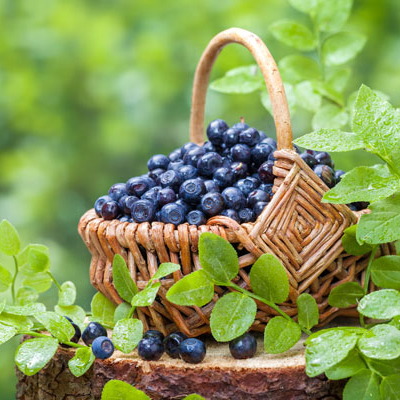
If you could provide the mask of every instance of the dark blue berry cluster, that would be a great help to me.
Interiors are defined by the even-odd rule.
[[[273,197],[272,188],[274,179],[273,168],[275,159],[273,154],[277,147],[276,141],[263,132],[249,126],[243,122],[237,123],[230,127],[221,118],[211,122],[207,128],[208,141],[202,146],[192,143],[188,143],[170,153],[168,157],[160,154],[152,156],[147,164],[149,172],[139,177],[133,177],[125,183],[114,184],[107,195],[96,200],[94,207],[97,214],[107,220],[116,219],[127,222],[147,222],[158,221],[177,225],[187,222],[192,225],[205,224],[208,218],[218,215],[230,217],[240,223],[253,222]],[[335,171],[333,161],[328,153],[306,150],[299,155],[330,188],[339,182],[344,172],[340,170]]]

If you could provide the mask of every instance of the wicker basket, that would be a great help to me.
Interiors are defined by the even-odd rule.
[[[272,253],[280,259],[287,271],[290,284],[290,293],[288,301],[282,305],[283,310],[294,318],[297,314],[296,299],[301,292],[308,292],[316,298],[320,313],[320,323],[324,324],[338,315],[357,316],[355,308],[340,310],[329,306],[327,300],[330,290],[337,285],[349,281],[363,282],[369,256],[357,257],[348,255],[342,250],[341,239],[344,229],[357,222],[358,215],[345,206],[321,203],[321,198],[328,188],[293,150],[290,117],[284,89],[276,63],[265,45],[256,35],[241,29],[233,28],[222,32],[213,38],[204,52],[197,67],[193,89],[190,131],[190,140],[201,145],[204,139],[204,113],[206,93],[212,66],[222,48],[230,43],[239,43],[250,51],[260,67],[266,83],[273,107],[278,146],[274,168],[275,179],[272,199],[255,222],[240,225],[232,219],[222,216],[217,216],[210,219],[205,226],[175,225],[157,222],[136,224],[117,220],[107,221],[97,216],[92,208],[80,219],[79,232],[92,255],[90,278],[94,287],[116,303],[122,301],[113,285],[112,261],[115,254],[121,254],[126,261],[131,274],[139,289],[143,289],[150,277],[154,275],[160,263],[173,262],[181,265],[181,270],[162,282],[158,297],[151,307],[137,309],[137,317],[141,319],[146,330],[154,327],[165,334],[178,329],[191,337],[209,332],[209,317],[216,300],[226,292],[226,288],[216,287],[213,301],[202,308],[177,306],[167,301],[165,296],[169,287],[183,276],[201,268],[198,256],[198,241],[200,233],[210,231],[223,237],[236,246],[240,257],[240,271],[236,279],[238,284],[250,290],[248,268],[262,253]],[[258,311],[252,329],[263,330],[266,322],[277,313],[264,304],[258,302]],[[394,254],[395,250],[392,244],[382,245],[378,254]],[[374,289],[372,282],[370,290]]]

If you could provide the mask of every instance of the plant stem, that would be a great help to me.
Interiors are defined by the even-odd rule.
[[[13,304],[15,304],[15,285],[17,276],[19,271],[18,262],[16,256],[13,256],[15,267],[15,273],[12,280],[12,284],[11,288],[12,298]]]
[[[62,291],[62,289],[58,282],[50,271],[47,271],[47,273],[51,278],[58,289],[60,291]]]
[[[276,304],[265,299],[251,292],[246,290],[235,284],[231,282],[228,286],[229,286],[246,295],[262,302],[270,307],[279,313],[281,316],[290,321],[296,323],[293,319],[279,308]],[[311,335],[311,333],[308,329],[304,328],[303,328],[298,324],[303,332],[307,334],[307,335]]]
[[[136,306],[132,306],[132,307],[129,313],[127,318],[131,318],[132,317],[134,312],[136,308]]]
[[[20,331],[19,334],[33,336],[31,337],[46,338],[51,338],[52,336],[47,335],[32,331]],[[72,347],[79,348],[84,348],[88,346],[81,345],[73,342],[67,341],[65,342],[61,342],[64,344]]]
[[[371,251],[371,252],[368,265],[367,268],[364,283],[364,294],[366,295],[368,291],[369,284],[371,272],[371,267],[373,262],[375,258],[376,253],[378,249],[378,245],[374,245]]]

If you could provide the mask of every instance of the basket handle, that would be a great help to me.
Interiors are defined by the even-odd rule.
[[[204,142],[204,125],[205,103],[208,84],[212,67],[218,55],[225,46],[231,43],[237,43],[242,45],[250,51],[260,68],[266,84],[271,101],[276,130],[278,149],[293,149],[292,143],[293,139],[291,126],[290,115],[284,88],[281,77],[276,64],[271,54],[266,46],[258,36],[246,30],[238,28],[231,28],[217,34],[210,42],[203,53],[196,70],[193,84],[191,113],[190,122],[190,140],[195,143],[200,144]]]

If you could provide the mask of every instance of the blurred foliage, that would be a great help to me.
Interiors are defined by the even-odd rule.
[[[154,153],[167,153],[187,141],[192,78],[196,65],[205,46],[216,33],[233,25],[251,30],[263,38],[276,58],[280,59],[293,50],[274,39],[268,28],[280,18],[306,19],[283,0],[230,0],[191,2],[181,0],[161,1],[95,0],[0,0],[0,190],[0,219],[7,218],[18,227],[24,242],[42,242],[49,246],[55,275],[62,281],[69,279],[75,281],[78,289],[78,303],[89,309],[89,300],[94,291],[89,284],[88,270],[90,257],[76,230],[79,219],[99,195],[106,193],[111,184],[144,172],[147,159]],[[362,82],[389,95],[393,104],[400,104],[400,9],[398,0],[355,0],[353,11],[345,29],[367,35],[368,43],[352,65],[353,70],[347,95],[357,89]],[[209,92],[206,120],[221,117],[234,124],[243,115],[247,122],[274,135],[273,121],[253,94],[232,96]],[[217,61],[212,76],[213,80],[233,67],[252,63],[251,56],[240,46],[228,46]],[[8,345],[0,356],[2,399],[14,399],[13,346]],[[371,164],[376,161],[356,152],[351,157],[338,155],[334,159],[340,168],[348,170],[358,163]],[[293,124],[295,136],[310,131],[311,113],[303,112],[294,115]]]

